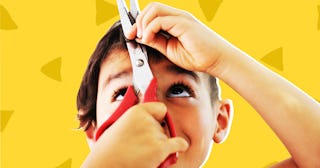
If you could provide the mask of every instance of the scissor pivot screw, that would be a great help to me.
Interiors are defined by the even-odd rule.
[[[143,66],[144,65],[144,61],[142,59],[138,59],[136,62],[136,66],[139,67]]]

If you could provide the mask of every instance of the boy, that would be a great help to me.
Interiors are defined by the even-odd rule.
[[[136,20],[136,24],[130,33],[125,37],[158,50],[161,54],[149,48],[150,65],[154,75],[158,80],[158,98],[162,103],[141,103],[131,108],[110,127],[104,133],[96,143],[92,140],[96,130],[112,113],[116,109],[124,95],[127,86],[131,84],[131,65],[119,24],[114,25],[98,45],[90,60],[78,94],[78,107],[81,126],[85,128],[91,151],[82,167],[157,167],[170,153],[179,152],[178,162],[171,167],[199,167],[205,160],[211,148],[211,141],[218,143],[222,142],[228,134],[232,117],[232,103],[228,100],[220,100],[217,85],[213,76],[222,80],[234,89],[251,104],[275,132],[293,157],[274,166],[281,167],[320,167],[320,126],[316,123],[320,122],[320,105],[307,95],[279,76],[270,71],[199,22],[192,16],[186,12],[153,2],[143,10]],[[162,122],[166,111],[170,112],[177,131],[177,138],[170,138],[166,127]],[[157,34],[162,29],[173,36],[169,39]]]

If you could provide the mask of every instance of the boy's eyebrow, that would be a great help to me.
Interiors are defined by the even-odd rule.
[[[126,76],[129,76],[132,72],[131,73],[131,68],[129,68],[114,74],[110,74],[105,81],[103,85],[103,87],[106,87],[112,80]]]
[[[184,69],[179,67],[175,65],[167,65],[166,68],[169,72],[172,72],[178,74],[185,74],[191,77],[198,83],[200,79],[198,75],[195,72]]]
[[[172,72],[176,74],[185,74],[191,77],[197,82],[199,82],[200,78],[199,77],[196,73],[192,71],[186,70],[175,65],[168,65],[164,68],[170,72]],[[105,81],[103,85],[103,87],[106,87],[112,80],[123,77],[131,75],[132,73],[131,67],[129,68],[114,74],[110,74]]]

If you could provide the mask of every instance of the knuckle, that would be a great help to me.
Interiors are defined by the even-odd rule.
[[[182,13],[182,15],[189,19],[192,19],[193,17],[193,16],[190,12],[186,11],[183,10]]]
[[[150,5],[150,11],[154,12],[158,12],[161,8],[161,4],[158,2],[152,2]]]
[[[162,21],[163,19],[163,17],[157,17],[154,22],[154,24],[156,24]]]
[[[157,8],[160,4],[157,2],[151,2],[150,5],[151,8]]]

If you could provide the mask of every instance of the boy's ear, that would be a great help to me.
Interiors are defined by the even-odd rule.
[[[88,143],[90,149],[92,148],[95,141],[94,140],[94,136],[96,131],[96,127],[95,124],[90,123],[89,123],[85,124],[86,125],[81,125],[80,124],[81,128],[86,128],[87,126],[87,124],[90,124],[90,125],[87,130],[83,131],[86,133],[87,144]],[[80,109],[78,112],[78,114],[82,114],[84,112]]]
[[[215,114],[216,120],[216,128],[213,137],[214,142],[217,143],[221,143],[225,141],[228,135],[230,130],[233,117],[233,105],[231,100],[227,99],[228,100],[221,100],[221,101],[217,103],[218,107],[218,109],[216,111],[216,116]]]

